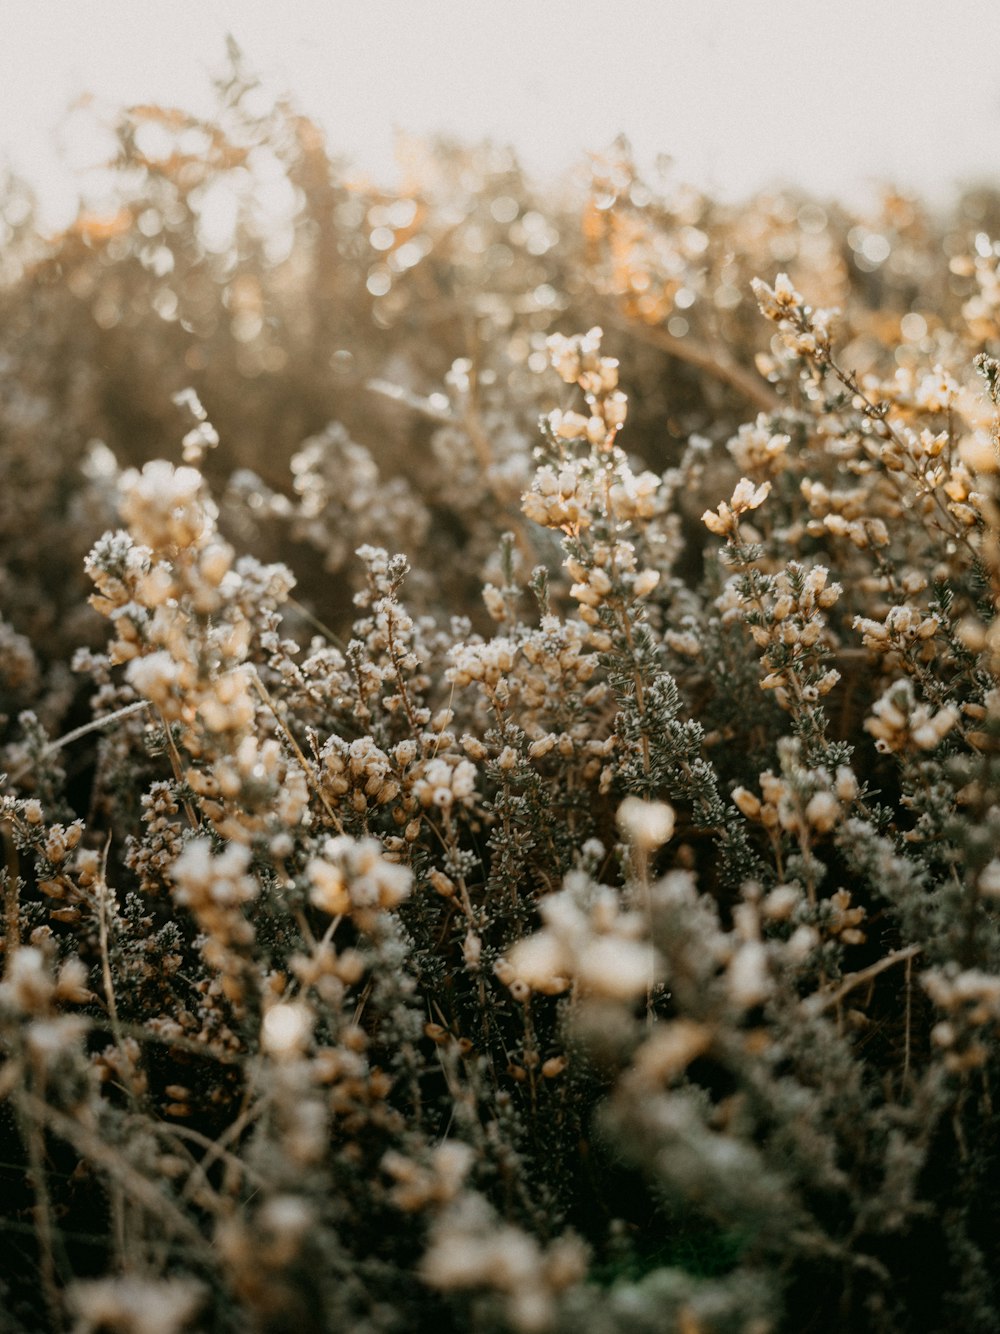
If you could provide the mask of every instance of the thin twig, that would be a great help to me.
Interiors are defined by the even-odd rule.
[[[35,1203],[34,1214],[36,1235],[38,1240],[41,1284],[50,1321],[54,1330],[63,1329],[62,1309],[57,1278],[54,1243],[55,1232],[52,1206],[48,1188],[44,1156],[44,1140],[42,1130],[37,1120],[23,1113],[19,1106],[28,1155]]]
[[[112,723],[139,712],[150,707],[150,700],[140,700],[74,729],[58,738],[47,743],[41,750],[39,758],[43,758],[56,752],[71,743]],[[29,772],[35,762],[34,757],[9,776],[7,782],[16,783]]]
[[[906,987],[905,1008],[905,1023],[903,1085],[905,1089],[909,1081],[911,1053],[912,1003],[912,957],[906,960],[905,983]]]
[[[208,1176],[209,1169],[218,1161],[259,1188],[264,1190],[269,1184],[267,1179],[225,1147],[225,1139],[236,1138],[259,1113],[259,1108],[255,1107],[252,1116],[241,1116],[234,1125],[238,1128],[230,1127],[226,1135],[215,1140],[189,1127],[162,1124],[156,1128],[165,1136],[193,1142],[207,1151],[203,1159],[192,1161],[192,1168],[181,1196],[182,1203],[193,1199],[201,1187],[211,1188]],[[216,1205],[216,1212],[222,1212],[221,1202],[225,1194],[213,1191],[220,1204]]]
[[[9,962],[20,943],[20,905],[19,901],[20,881],[20,865],[16,846],[13,839],[13,826],[9,820],[5,820],[0,823],[0,837],[3,843],[6,876],[5,893],[5,930],[4,941],[5,955],[9,968]]]
[[[329,802],[316,775],[293,734],[278,711],[277,706],[255,668],[251,667],[251,679],[262,700],[271,712],[300,765],[309,784],[313,789],[338,832],[344,834],[344,827],[338,815]]]
[[[122,1062],[122,1071],[128,1086],[128,1091],[134,1103],[138,1096],[130,1057],[126,1048],[118,1013],[111,967],[110,956],[108,915],[111,891],[107,881],[107,864],[111,841],[109,833],[104,846],[100,877],[96,885],[98,906],[99,944],[102,972],[102,981],[112,1034]]]
[[[287,599],[288,605],[292,608],[317,630],[331,643],[342,652],[346,652],[346,645],[341,637],[321,620],[308,608],[301,602],[290,595]]]
[[[864,969],[846,976],[836,990],[825,995],[817,994],[810,998],[809,1007],[817,1014],[837,1005],[852,991],[897,964],[910,960],[922,953],[922,946],[913,945],[894,952]]]
[[[68,1142],[85,1158],[120,1182],[126,1192],[150,1214],[176,1235],[203,1251],[210,1249],[206,1240],[195,1225],[170,1199],[168,1195],[129,1164],[118,1149],[104,1142],[96,1131],[92,1131],[70,1116],[51,1106],[41,1098],[26,1092],[15,1094],[18,1107],[38,1123],[45,1123],[60,1138]]]
[[[183,788],[184,782],[182,760],[168,723],[161,710],[157,707],[157,714],[163,727],[171,766],[178,788]],[[193,829],[197,830],[201,825],[197,814],[188,798],[184,797],[181,802],[189,823]]]
[[[720,348],[710,348],[688,338],[676,338],[660,327],[648,325],[613,314],[605,320],[610,326],[679,360],[696,367],[739,393],[764,412],[775,412],[781,405],[781,400],[760,378],[746,369]]]

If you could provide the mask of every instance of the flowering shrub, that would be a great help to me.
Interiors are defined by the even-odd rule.
[[[277,118],[252,138],[235,87],[211,146],[153,162],[111,240],[80,227],[6,286],[12,309],[78,300],[143,327],[129,357],[177,333],[163,286],[123,298],[137,274],[159,283],[199,241],[176,212],[211,177],[269,145],[314,205],[325,189],[339,201],[337,282],[349,286],[371,231],[366,310],[334,334],[360,362],[396,344],[351,422],[300,420],[301,438],[269,459],[257,436],[243,447],[210,361],[215,332],[190,337],[204,380],[164,411],[194,418],[172,459],[139,457],[137,443],[82,444],[100,411],[70,397],[50,422],[61,357],[39,341],[32,378],[13,359],[3,456],[27,509],[4,492],[0,658],[3,957],[0,1009],[6,1328],[82,1331],[504,1329],[534,1331],[1000,1330],[997,1079],[1000,1056],[1000,731],[997,245],[955,222],[941,279],[939,238],[913,204],[889,198],[882,227],[772,200],[739,215],[688,194],[656,196],[621,158],[600,167],[575,241],[569,215],[525,199],[512,171],[447,227],[448,173],[426,195],[356,204],[300,120]],[[193,301],[206,321],[231,311],[239,374],[277,373],[282,342],[259,313],[288,299],[310,262],[293,226],[284,274],[230,253],[221,308]],[[47,559],[52,532],[62,531],[90,581],[90,614]],[[190,138],[207,127],[145,109],[123,121],[124,148],[137,155],[144,123]],[[829,305],[815,309],[763,251],[781,252]],[[742,263],[766,266],[752,324]],[[153,197],[172,232],[150,258]],[[446,290],[472,325],[460,354]],[[444,365],[418,335],[440,317]],[[862,264],[852,276],[837,244],[846,236]],[[111,393],[89,362],[87,398]],[[58,262],[66,290],[44,286]]]

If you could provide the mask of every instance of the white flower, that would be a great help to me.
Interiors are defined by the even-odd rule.
[[[807,804],[805,813],[807,821],[820,833],[828,832],[833,829],[841,813],[840,805],[835,795],[831,792],[821,791],[814,794]]]
[[[526,983],[532,990],[545,994],[555,994],[567,988],[567,976],[571,968],[571,962],[555,934],[548,930],[544,929],[516,943],[509,954],[509,963],[516,977]]]
[[[730,506],[735,514],[758,508],[768,496],[772,488],[771,481],[766,481],[755,487],[754,483],[746,477],[742,477],[735,488],[730,501]]]
[[[759,941],[750,940],[739,947],[730,964],[727,976],[730,999],[741,1009],[748,1009],[765,1001],[771,993],[772,983],[767,966],[766,947]]]
[[[313,1015],[309,1007],[302,1002],[283,1002],[272,1006],[265,1014],[261,1029],[261,1041],[263,1049],[272,1055],[281,1056],[296,1054],[304,1047],[312,1031]]]
[[[982,869],[977,882],[977,886],[981,895],[991,899],[1000,899],[1000,860],[994,858]]]
[[[594,937],[582,950],[576,962],[576,974],[580,982],[587,990],[605,998],[624,1001],[632,1000],[644,993],[654,979],[656,956],[650,944],[613,935]]]
[[[632,590],[634,596],[638,598],[645,597],[657,587],[660,581],[660,572],[650,568],[642,571],[635,578]]]
[[[142,696],[161,706],[166,703],[174,687],[184,674],[182,665],[175,661],[168,651],[161,650],[142,657],[134,658],[126,667],[125,676],[130,685]]]
[[[675,825],[675,812],[669,804],[661,801],[647,801],[634,797],[628,797],[619,806],[617,816],[619,826],[633,845],[642,851],[654,851],[670,840],[673,834]]]

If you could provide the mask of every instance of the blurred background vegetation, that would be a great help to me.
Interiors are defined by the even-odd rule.
[[[230,538],[295,568],[301,605],[335,630],[349,617],[353,548],[377,540],[436,573],[423,591],[479,617],[479,591],[505,525],[515,531],[526,560],[546,560],[546,534],[523,532],[518,501],[530,478],[538,413],[555,405],[542,370],[546,335],[603,325],[607,351],[621,357],[632,407],[624,443],[643,465],[662,472],[694,433],[720,446],[743,421],[772,406],[767,337],[748,286],[751,276],[785,268],[817,304],[839,305],[844,359],[859,370],[947,359],[949,314],[976,295],[975,258],[1000,220],[1000,193],[978,188],[937,211],[887,188],[867,215],[787,191],[724,205],[674,179],[667,163],[652,179],[639,172],[624,140],[595,156],[575,183],[546,188],[526,177],[511,151],[486,144],[403,142],[399,188],[381,190],[331,153],[319,126],[286,100],[262,112],[259,83],[231,43],[228,69],[216,80],[217,112],[207,120],[174,107],[134,106],[116,113],[102,196],[56,236],[40,234],[30,186],[10,175],[0,189],[0,596],[6,620],[52,664],[101,631],[83,603],[82,556],[113,518],[116,469],[158,456],[176,460],[193,417],[176,395],[193,387],[221,441],[206,463]]]

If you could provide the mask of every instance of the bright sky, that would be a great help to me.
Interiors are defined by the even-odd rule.
[[[733,196],[782,179],[825,193],[853,194],[877,177],[939,195],[957,178],[1000,179],[1000,4],[995,0],[557,0],[110,0],[0,0],[0,153],[35,182],[50,222],[62,222],[71,197],[69,161],[86,159],[87,146],[60,129],[69,102],[84,91],[110,104],[162,101],[204,111],[210,107],[209,76],[223,62],[225,33],[232,32],[254,66],[327,129],[330,143],[381,178],[391,179],[395,128],[512,143],[530,170],[557,174],[625,131],[643,160],[669,153],[680,177]]]

